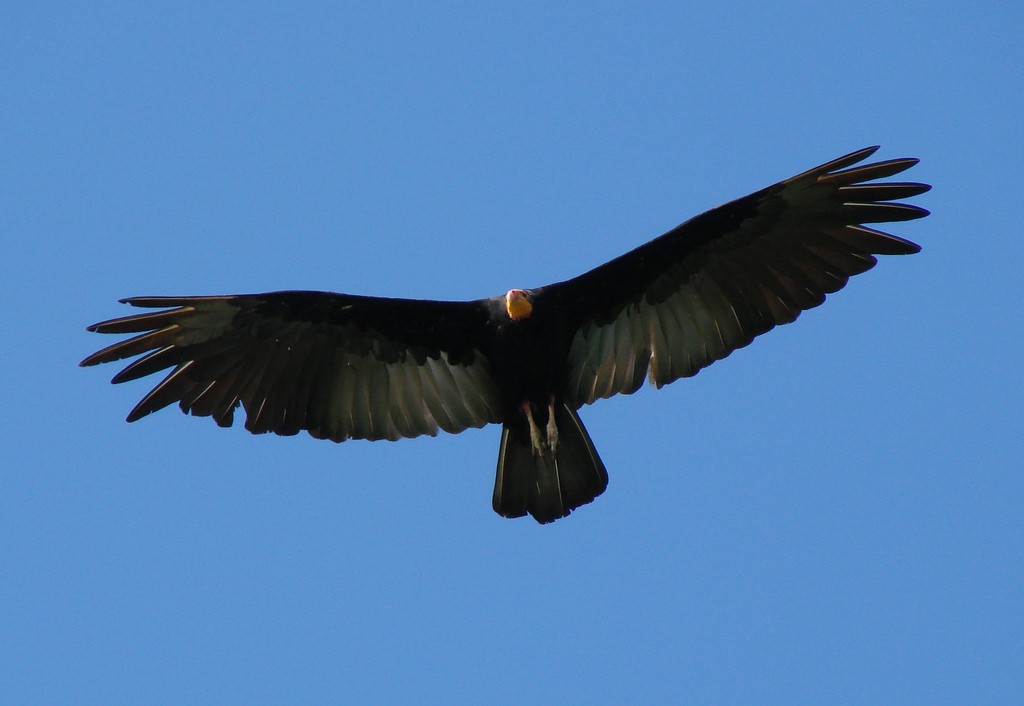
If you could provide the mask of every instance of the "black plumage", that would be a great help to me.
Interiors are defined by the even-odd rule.
[[[695,217],[652,241],[578,277],[544,287],[468,302],[425,301],[297,291],[232,296],[128,298],[125,303],[158,311],[105,321],[88,328],[99,333],[138,334],[87,357],[84,366],[142,355],[113,378],[115,384],[171,368],[171,372],[127,416],[131,422],[176,402],[185,411],[230,427],[236,407],[243,406],[249,432],[291,435],[303,430],[324,439],[396,439],[503,423],[493,504],[507,518],[530,514],[540,522],[554,521],[603,493],[608,475],[576,411],[600,398],[636,391],[646,379],[658,387],[693,374],[779,324],[788,323],[876,263],[875,255],[917,253],[918,245],[864,225],[924,217],[926,210],[894,201],[927,192],[928,185],[906,182],[872,183],[911,168],[918,160],[898,159],[853,167],[878,149],[863,149]]]

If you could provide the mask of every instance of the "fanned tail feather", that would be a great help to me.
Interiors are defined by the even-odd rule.
[[[576,508],[590,502],[605,491],[608,481],[607,471],[577,413],[566,404],[560,403],[555,408],[555,419],[558,432],[558,440],[555,454],[546,446],[540,453],[535,453],[531,443],[530,430],[525,418],[504,424],[501,440],[493,500],[493,509],[502,516],[513,518],[529,514],[540,523],[548,523],[568,515]]]

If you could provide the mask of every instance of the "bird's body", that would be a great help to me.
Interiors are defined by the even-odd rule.
[[[231,425],[235,408],[243,406],[249,431],[294,434],[304,429],[317,439],[395,439],[502,423],[503,427],[493,508],[509,518],[528,514],[547,523],[596,498],[607,486],[606,470],[575,410],[613,394],[634,392],[647,379],[657,387],[693,374],[779,324],[788,323],[876,263],[873,254],[911,254],[918,246],[862,224],[921,218],[927,211],[893,201],[922,193],[930,187],[912,182],[864,183],[904,171],[917,161],[902,159],[848,168],[876,151],[870,147],[699,215],[656,239],[578,277],[543,287],[467,302],[426,301],[299,291],[212,297],[139,297],[124,302],[161,311],[108,321],[89,327],[97,332],[139,334],[87,357],[84,366],[145,354],[113,378],[118,383],[169,368],[173,371],[128,414],[130,422],[175,402],[185,411]]]

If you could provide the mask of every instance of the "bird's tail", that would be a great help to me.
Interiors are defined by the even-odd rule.
[[[566,516],[574,509],[590,502],[605,491],[608,481],[607,471],[577,413],[563,402],[553,408],[558,435],[554,453],[546,443],[540,451],[535,452],[531,439],[530,428],[525,416],[504,425],[501,440],[493,499],[493,510],[505,517],[519,517],[528,513],[541,523],[547,523]]]

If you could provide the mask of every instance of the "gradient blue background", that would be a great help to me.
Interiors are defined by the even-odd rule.
[[[6,3],[0,13],[0,207],[3,332],[0,528],[0,689],[7,704],[450,703],[1024,704],[1024,483],[1022,479],[1022,122],[1024,118],[1024,10],[1019,3],[785,3],[692,9],[680,3],[514,3],[35,3]],[[391,444],[251,436],[169,410],[130,426],[121,421],[151,381],[110,387],[115,368],[77,369],[78,360],[114,339],[86,333],[86,324],[129,312],[115,301],[127,295],[235,293],[299,287],[423,298],[474,298],[571,277],[651,238],[690,216],[844,153],[880,142],[879,158],[922,157],[910,176],[936,186],[916,201],[935,214],[893,230],[925,246],[920,256],[888,259],[817,309],[685,382],[603,402],[581,412],[612,475],[604,497],[550,527],[499,518],[490,507],[498,428]]]

